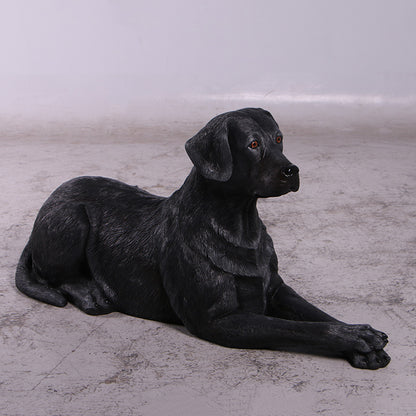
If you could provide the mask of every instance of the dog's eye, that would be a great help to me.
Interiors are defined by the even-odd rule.
[[[250,148],[254,149],[258,147],[259,146],[259,142],[256,140],[252,141],[250,144]]]
[[[283,137],[279,135],[279,136],[276,137],[276,141],[278,144],[282,143]]]

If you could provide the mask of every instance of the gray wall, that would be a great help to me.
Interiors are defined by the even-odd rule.
[[[79,116],[88,117],[118,114],[135,114],[143,103],[154,103],[154,109],[163,110],[167,106],[166,100],[177,100],[185,106],[193,100],[226,100],[230,98],[243,98],[249,103],[263,101],[312,102],[415,103],[416,91],[416,24],[416,2],[409,0],[313,0],[282,1],[274,0],[213,0],[209,1],[187,0],[100,0],[1,0],[0,5],[0,49],[3,53],[0,68],[0,110],[2,115],[65,117]]]

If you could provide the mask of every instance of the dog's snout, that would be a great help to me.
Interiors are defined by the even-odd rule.
[[[282,168],[281,172],[284,177],[291,177],[299,173],[299,168],[295,165],[292,164],[283,168]]]

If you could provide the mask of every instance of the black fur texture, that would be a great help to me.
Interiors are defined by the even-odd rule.
[[[69,301],[88,314],[95,315],[118,311],[137,317],[184,325],[193,335],[227,347],[282,349],[344,357],[355,367],[373,369],[385,367],[391,359],[383,350],[387,342],[387,335],[366,325],[351,325],[338,321],[307,302],[283,282],[278,273],[278,264],[272,241],[259,217],[256,204],[258,198],[279,196],[299,189],[299,169],[290,163],[283,154],[282,134],[271,114],[265,110],[249,108],[218,115],[186,143],[186,150],[194,166],[182,187],[167,198],[153,195],[136,187],[103,177],[81,177],[70,180],[55,190],[39,211],[28,243],[21,256],[16,273],[16,285],[25,295],[62,308]]]

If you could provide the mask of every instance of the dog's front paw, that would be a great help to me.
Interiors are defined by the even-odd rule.
[[[352,366],[357,368],[374,370],[385,367],[388,365],[391,359],[387,353],[383,349],[388,342],[388,336],[384,333],[373,328],[369,325],[352,325],[353,331],[355,335],[355,342],[352,343],[353,350],[347,351],[345,354],[347,359]]]
[[[345,353],[351,353],[356,352],[362,354],[368,354],[373,351],[378,351],[384,348],[388,341],[388,336],[384,333],[373,328],[369,325],[359,324],[361,325],[342,325],[333,327],[332,330],[335,336],[335,340],[336,348]]]
[[[372,351],[377,351],[381,350],[385,347],[388,342],[388,336],[384,333],[373,328],[369,325],[365,324],[363,325],[351,325],[354,340],[353,341],[353,348],[359,352],[365,353],[369,353]]]
[[[372,351],[366,354],[362,354],[357,352],[346,353],[346,358],[351,365],[356,368],[376,370],[377,369],[386,367],[389,363],[391,359],[389,355],[383,350],[376,351]]]
[[[382,368],[388,365],[390,361],[390,356],[383,350],[388,342],[388,336],[384,333],[373,328],[369,325],[343,325],[335,328],[337,341],[342,345],[341,349],[346,358],[353,367],[364,369],[374,369]]]

